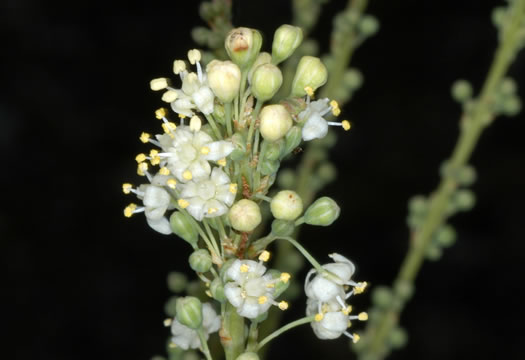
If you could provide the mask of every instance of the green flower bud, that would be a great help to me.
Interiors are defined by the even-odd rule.
[[[241,199],[232,206],[228,214],[229,219],[232,227],[236,230],[240,231],[249,232],[253,230],[260,224],[261,220],[261,213],[258,204],[253,201],[246,199]]]
[[[235,260],[233,257],[232,259],[230,259],[225,262],[220,269],[220,270],[219,274],[222,281],[225,282],[227,281],[226,276],[227,271],[231,266]]]
[[[335,180],[337,176],[337,168],[330,162],[323,162],[319,167],[317,171],[319,178],[325,183],[329,183]]]
[[[414,288],[413,284],[407,281],[400,281],[394,284],[394,291],[397,295],[398,296],[404,300],[407,300],[411,298],[414,292]]]
[[[415,215],[420,215],[425,214],[428,208],[428,202],[425,196],[421,195],[417,195],[410,198],[408,206],[409,207],[409,211]]]
[[[208,250],[202,249],[198,249],[191,254],[189,258],[189,262],[190,266],[193,270],[197,272],[202,273],[209,271],[212,266],[212,259],[210,254]]]
[[[178,296],[171,296],[166,302],[164,306],[164,310],[167,316],[174,317],[176,314],[176,301],[178,298]]]
[[[171,214],[170,219],[170,225],[173,232],[178,236],[192,245],[192,246],[196,244],[198,240],[198,234],[197,230],[188,219],[185,214],[178,211],[176,211]]]
[[[281,154],[281,149],[284,145],[284,141],[282,140],[277,140],[279,141],[271,142],[267,142],[265,146],[266,146],[266,149],[264,154],[264,158],[271,161],[279,159],[279,158]]]
[[[261,173],[263,176],[270,175],[277,173],[278,170],[280,166],[280,161],[276,160],[274,160],[264,159],[261,164],[261,168],[260,169]]]
[[[169,290],[173,292],[178,293],[184,291],[187,285],[187,278],[185,274],[178,272],[171,272],[168,274],[167,281],[167,285]]]
[[[245,352],[237,357],[236,360],[259,360],[259,356],[256,353],[252,352]]]
[[[473,184],[476,180],[477,176],[475,168],[471,166],[467,165],[466,165],[459,170],[457,176],[457,180],[461,185],[465,186],[469,186]]]
[[[230,103],[238,95],[241,81],[241,72],[238,66],[230,61],[223,61],[213,60],[207,65],[206,69],[209,85],[214,94],[224,103]]]
[[[408,340],[408,336],[406,331],[403,328],[399,327],[395,327],[390,333],[388,337],[388,340],[393,349],[399,349],[405,346]]]
[[[292,84],[292,90],[291,95],[295,97],[301,97],[306,95],[305,87],[311,87],[314,91],[318,88],[326,83],[328,75],[327,69],[326,68],[319,58],[310,56],[304,56],[300,59]]]
[[[281,295],[287,290],[290,285],[291,281],[287,280],[286,282],[280,280],[282,273],[284,272],[273,269],[271,269],[266,273],[271,275],[274,280],[279,280],[274,284],[274,288],[273,297],[277,298]]]
[[[363,82],[363,76],[359,70],[354,68],[351,68],[345,72],[343,76],[343,84],[347,89],[354,90],[360,88]]]
[[[271,226],[271,230],[272,234],[279,236],[288,236],[292,234],[294,230],[295,226],[293,222],[279,219],[275,219],[272,223]]]
[[[280,188],[290,188],[294,187],[295,184],[296,186],[296,175],[293,170],[287,168],[282,170],[281,170],[278,175],[277,181]]]
[[[501,6],[499,7],[495,7],[492,12],[491,16],[493,24],[497,27],[499,27],[503,24],[504,24],[507,19],[508,9],[505,7]]]
[[[393,297],[392,292],[390,288],[386,286],[376,286],[372,292],[372,302],[380,308],[387,308],[391,303]]]
[[[501,81],[500,88],[500,90],[501,94],[506,95],[514,95],[516,92],[517,86],[515,80],[511,78],[507,77]]]
[[[286,133],[285,140],[285,144],[282,158],[283,157],[289,154],[296,148],[301,144],[302,138],[302,132],[301,128],[297,126],[294,126],[290,128],[290,130]]]
[[[304,217],[305,223],[312,225],[324,226],[328,226],[332,224],[339,216],[340,212],[340,208],[335,201],[328,197],[321,197],[314,202],[306,211]]]
[[[272,59],[272,57],[269,53],[265,52],[261,52],[256,59],[249,71],[247,76],[248,80],[251,84],[254,71],[260,66],[262,65],[271,63]]]
[[[438,229],[435,235],[435,240],[438,245],[445,247],[449,247],[453,245],[456,239],[456,233],[454,229],[451,225],[444,225]]]
[[[292,221],[296,219],[302,213],[303,209],[303,203],[301,197],[296,192],[289,190],[284,190],[277,193],[273,198],[270,204],[272,214],[276,219]]]
[[[181,324],[186,326],[192,329],[197,329],[201,326],[202,322],[202,306],[201,302],[198,298],[191,296],[177,298],[176,306],[176,318]]]
[[[195,27],[191,32],[192,39],[198,44],[203,45],[207,44],[207,40],[210,35],[211,31],[208,29],[204,27]]]
[[[266,101],[272,98],[277,92],[281,86],[283,81],[283,77],[280,69],[276,66],[272,64],[263,64],[256,68],[252,75],[251,82],[251,91],[257,100],[262,101]]]
[[[467,189],[462,189],[464,190],[458,190],[455,194],[453,200],[454,203],[459,211],[468,211],[472,209],[474,207],[476,199],[475,200],[475,195],[472,191]]]
[[[262,35],[256,30],[244,27],[240,27],[231,30],[225,40],[225,48],[229,56],[232,60],[235,63],[242,69],[248,69],[256,59],[259,53],[262,43]]]
[[[461,103],[462,103],[468,100],[472,97],[472,91],[473,93],[472,87],[468,81],[460,79],[455,82],[454,83],[452,87],[452,97],[457,101]]]
[[[286,108],[282,105],[277,104],[273,105],[268,105],[263,108],[260,114],[260,125],[259,130],[264,139],[268,141],[275,141],[280,139],[285,136],[288,131],[292,126],[292,119]]]
[[[426,250],[425,253],[426,258],[431,261],[435,261],[439,260],[442,256],[443,251],[440,247],[435,244],[430,244]]]
[[[512,95],[514,96],[510,96],[503,100],[501,104],[501,110],[504,115],[509,116],[514,116],[518,114],[521,110],[522,105],[521,102],[520,98],[518,96]]]
[[[213,297],[213,298],[222,303],[224,303],[226,299],[224,292],[224,287],[222,282],[220,278],[216,278],[211,282],[210,287],[210,291]]]
[[[272,46],[272,60],[274,64],[278,64],[286,59],[291,56],[301,43],[303,39],[303,33],[301,28],[295,26],[289,25],[281,25],[276,31],[274,35]]]
[[[231,140],[235,147],[235,148],[229,156],[231,160],[235,161],[239,161],[243,159],[246,155],[246,143],[242,134],[238,132],[237,132],[232,136]]]
[[[377,19],[373,16],[369,15],[364,15],[358,25],[360,32],[365,36],[371,36],[375,34],[379,29],[379,23]]]

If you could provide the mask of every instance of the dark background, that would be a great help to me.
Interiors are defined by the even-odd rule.
[[[125,219],[121,210],[130,201],[120,191],[122,181],[136,182],[134,155],[143,149],[137,138],[141,131],[158,131],[158,124],[151,113],[161,104],[159,96],[149,90],[149,79],[170,74],[172,61],[193,48],[189,32],[194,25],[205,25],[198,16],[199,1],[96,1],[82,2],[2,0],[0,18],[2,44],[0,114],[1,186],[4,203],[0,215],[2,270],[8,275],[2,290],[1,324],[6,327],[8,344],[0,350],[1,357],[19,359],[145,359],[163,351],[168,330],[162,326],[164,301],[170,296],[164,281],[168,271],[186,270],[189,248],[173,237],[158,235],[148,228],[142,216]],[[355,124],[350,134],[343,135],[331,154],[341,173],[337,181],[321,193],[335,197],[342,207],[341,219],[331,228],[311,228],[301,240],[322,262],[333,250],[348,255],[359,267],[357,278],[376,284],[388,284],[393,279],[407,246],[406,200],[415,193],[429,193],[437,184],[439,163],[449,155],[457,137],[460,108],[450,97],[450,84],[459,77],[469,79],[479,90],[496,46],[496,32],[490,21],[491,9],[503,1],[371,1],[369,12],[381,20],[381,31],[358,50],[352,63],[364,73],[365,85],[343,111]],[[416,294],[401,320],[410,333],[409,345],[391,359],[457,359],[519,358],[525,335],[522,325],[525,319],[522,303],[524,250],[523,233],[524,175],[524,115],[513,118],[500,118],[483,136],[472,161],[480,177],[474,188],[479,200],[473,211],[453,218],[460,240],[438,263],[426,263],[418,279]],[[307,325],[275,341],[271,359],[286,359],[285,349],[302,358],[351,358],[346,339],[324,342],[317,339]],[[275,28],[291,19],[288,1],[236,1],[233,24],[259,28],[266,34],[266,50]],[[331,1],[313,34],[327,50],[332,15],[344,7],[344,1]],[[510,72],[523,86],[525,56],[521,54]],[[287,320],[302,316],[304,298],[293,304]],[[358,306],[366,309],[370,295],[364,295]]]

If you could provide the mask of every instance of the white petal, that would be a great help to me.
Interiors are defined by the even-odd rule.
[[[337,284],[318,275],[312,281],[309,285],[307,291],[307,296],[311,297],[323,302],[328,301],[332,299],[341,293],[342,286]]]
[[[355,268],[354,266],[349,264],[343,263],[333,263],[329,264],[323,265],[323,268],[333,273],[339,277],[342,281],[337,283],[341,285],[349,281],[354,272]]]
[[[163,206],[161,207],[146,207],[145,210],[145,216],[150,220],[155,222],[163,217],[167,209],[167,206]]]
[[[214,199],[211,199],[206,202],[205,208],[209,210],[209,209],[213,209],[215,210],[210,213],[209,211],[205,216],[210,218],[224,215],[228,210],[228,209],[223,203],[219,201]]]
[[[203,131],[199,131],[195,133],[194,134],[192,144],[195,147],[199,149],[204,146],[209,146],[206,144],[213,142],[213,140],[210,135],[209,135]]]
[[[244,300],[241,296],[241,288],[236,285],[233,283],[227,283],[224,287],[224,291],[225,295],[228,300],[233,306],[237,308],[237,307],[241,306]]]
[[[180,194],[181,199],[191,198],[195,197],[199,195],[198,190],[198,185],[193,181],[191,181],[185,184],[181,184],[180,187],[182,190]]]
[[[214,103],[214,95],[210,88],[206,86],[202,86],[199,90],[192,94],[192,98],[197,107],[203,114],[207,115],[213,113]]]
[[[190,165],[188,169],[192,174],[192,178],[197,181],[199,180],[206,179],[210,175],[211,167],[207,161],[206,160],[198,159],[200,160],[193,161]]]
[[[235,194],[230,191],[230,186],[231,185],[227,184],[225,185],[221,185],[217,187],[217,190],[215,198],[216,199],[224,203],[228,207],[232,205],[235,199],[236,194]]]
[[[149,219],[151,218],[146,217],[147,222],[150,227],[154,230],[162,234],[167,235],[171,234],[172,232],[170,224],[167,218],[166,217],[162,217],[159,219],[155,220]]]
[[[314,113],[308,119],[304,125],[302,131],[302,137],[304,141],[307,141],[323,137],[327,134],[328,130],[328,125],[325,119],[318,114]]]
[[[226,273],[226,279],[230,279],[235,281],[239,281],[241,278],[241,273],[240,268],[242,264],[241,260],[236,259],[230,266],[227,270]]]
[[[232,142],[228,141],[220,140],[222,141],[218,141],[212,142],[206,145],[211,151],[207,154],[202,157],[211,161],[216,161],[226,157],[234,150],[234,146]]]
[[[238,314],[244,317],[249,318],[255,318],[261,314],[262,312],[260,308],[260,305],[255,301],[245,301],[245,302],[242,307],[238,308]]]
[[[215,332],[219,330],[221,324],[221,320],[220,316],[218,316],[211,304],[207,303],[204,303],[203,306],[202,310],[203,316],[203,326],[208,334]]]
[[[188,99],[178,99],[170,104],[173,111],[179,114],[186,115],[184,116],[190,117],[193,115],[193,111],[191,110],[194,106],[192,102]]]
[[[212,171],[210,176],[211,180],[215,183],[216,186],[221,185],[228,184],[230,183],[230,179],[226,173],[220,168],[219,167],[215,167]]]
[[[167,206],[169,203],[171,198],[167,191],[164,188],[156,186],[148,186],[145,191],[143,202],[146,207],[160,207]]]
[[[204,208],[205,206],[205,201],[198,197],[193,197],[195,198],[185,199],[189,202],[189,206],[185,209],[197,220],[202,221],[204,214],[204,213],[208,210]]]

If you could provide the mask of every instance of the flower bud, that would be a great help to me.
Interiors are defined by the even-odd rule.
[[[282,105],[276,104],[274,105],[268,105],[263,108],[260,114],[260,132],[264,139],[268,141],[275,141],[285,136],[292,125],[292,119],[286,108]]]
[[[191,296],[177,298],[176,306],[176,318],[181,324],[186,326],[192,329],[197,329],[201,326],[203,317],[202,314],[202,306],[201,302],[198,298]]]
[[[453,227],[447,224],[448,225],[444,225],[437,230],[435,236],[435,240],[438,245],[445,247],[449,247],[453,245],[456,239],[456,233]]]
[[[293,232],[295,227],[293,222],[291,221],[282,220],[278,219],[276,219],[272,222],[271,226],[271,230],[272,234],[279,236],[288,236],[292,234]]]
[[[176,272],[171,272],[168,274],[167,281],[168,289],[173,292],[178,293],[183,291],[186,287],[188,282],[187,279],[186,275],[184,273]]]
[[[261,162],[261,166],[260,171],[263,176],[275,174],[279,169],[280,165],[280,161],[278,160],[273,160],[265,159]]]
[[[240,86],[241,76],[241,72],[238,66],[230,61],[223,61],[213,60],[207,65],[206,70],[208,77],[208,82],[210,87],[216,96],[224,103],[230,103],[238,95]]]
[[[452,94],[452,97],[457,101],[461,103],[464,102],[472,97],[472,93],[473,93],[472,87],[468,81],[461,79],[454,82],[454,83],[451,90]]]
[[[228,215],[231,225],[235,230],[247,232],[251,231],[260,224],[261,220],[261,214],[259,206],[253,201],[246,199],[242,199],[236,203],[231,207]]]
[[[197,272],[202,273],[209,271],[212,266],[212,259],[210,254],[208,250],[202,249],[198,249],[191,254],[189,258],[189,262],[190,266],[193,270]]]
[[[287,133],[285,139],[285,147],[283,157],[287,155],[293,151],[293,150],[299,146],[302,140],[302,132],[301,128],[297,126],[293,126]]]
[[[252,352],[245,352],[237,357],[236,360],[259,360],[259,356],[256,353]]]
[[[232,29],[225,39],[225,48],[229,56],[232,60],[235,63],[242,69],[247,69],[254,62],[258,55],[262,44],[262,35],[256,30],[243,27]]]
[[[192,224],[184,214],[178,211],[176,211],[171,214],[170,219],[170,225],[173,232],[178,236],[192,245],[196,244],[198,240],[198,232]]]
[[[278,186],[281,188],[291,188],[295,186],[296,185],[297,177],[295,173],[291,169],[287,168],[285,168],[279,172],[277,180]]]
[[[264,154],[264,159],[272,161],[279,159],[281,153],[281,149],[283,145],[284,145],[282,140],[274,142],[268,142],[266,145],[266,150]]]
[[[269,53],[265,52],[261,52],[258,56],[248,72],[248,77],[247,77],[250,84],[251,84],[252,79],[251,81],[254,71],[260,66],[266,64],[271,63],[272,59],[271,55]]]
[[[304,56],[300,59],[292,84],[292,90],[291,95],[295,97],[301,97],[306,95],[305,87],[311,87],[314,91],[318,88],[326,83],[328,74],[325,66],[318,57]]]
[[[276,219],[292,221],[296,219],[303,211],[303,203],[301,198],[296,192],[289,190],[284,190],[277,193],[273,198],[270,204],[271,212]]]
[[[213,298],[222,303],[224,303],[226,299],[224,292],[224,287],[220,278],[216,278],[211,282],[210,287],[210,291],[213,297]]]
[[[314,202],[306,211],[304,217],[305,223],[312,225],[324,226],[328,226],[332,224],[339,216],[340,212],[340,208],[335,201],[328,197],[321,197]]]
[[[272,59],[274,64],[278,64],[288,58],[298,47],[301,43],[303,39],[303,33],[301,28],[295,26],[289,25],[281,25],[276,31],[274,35],[272,46]]]
[[[281,86],[283,81],[283,77],[280,69],[276,66],[272,64],[263,64],[256,68],[252,76],[251,81],[251,90],[256,99],[260,101],[266,101],[272,98],[277,92]]]

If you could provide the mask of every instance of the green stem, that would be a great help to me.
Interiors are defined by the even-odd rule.
[[[243,352],[244,348],[245,339],[244,318],[237,313],[236,308],[228,302],[227,302],[224,310],[222,314],[222,327],[219,334],[224,349],[226,360],[234,360]]]
[[[212,115],[208,114],[209,115],[205,115],[205,116],[208,121],[208,122],[212,128],[213,131],[218,140],[222,140],[223,138],[214,120]]]
[[[212,360],[212,357],[210,353],[206,338],[204,332],[202,325],[197,331],[201,344],[202,351],[206,357],[207,360]]]
[[[230,102],[225,104],[225,120],[227,128],[227,131],[228,137],[231,137],[233,133],[232,130],[232,121],[233,123],[232,114],[232,103]]]
[[[220,257],[221,253],[221,252],[218,247],[218,244],[208,223],[209,220],[207,219],[203,219],[203,223],[207,233],[210,240],[210,241],[214,247],[215,250]]]
[[[295,327],[315,321],[315,315],[311,316],[310,316],[299,319],[288,324],[275,331],[263,339],[258,345],[256,349],[258,351],[265,345],[272,340],[283,333]]]
[[[253,351],[257,348],[258,328],[258,322],[256,321],[252,321],[250,325],[250,326],[248,334],[248,340],[247,344],[246,351],[252,352]]]
[[[257,100],[257,102],[254,110],[252,114],[252,119],[250,124],[248,133],[247,138],[247,143],[246,147],[247,151],[252,151],[251,147],[253,134],[257,117],[259,113],[263,103],[262,101]]]
[[[287,241],[293,245],[312,265],[318,272],[322,274],[329,275],[329,272],[328,272],[309,254],[307,250],[294,239],[290,237],[274,237],[274,239],[279,239]]]

